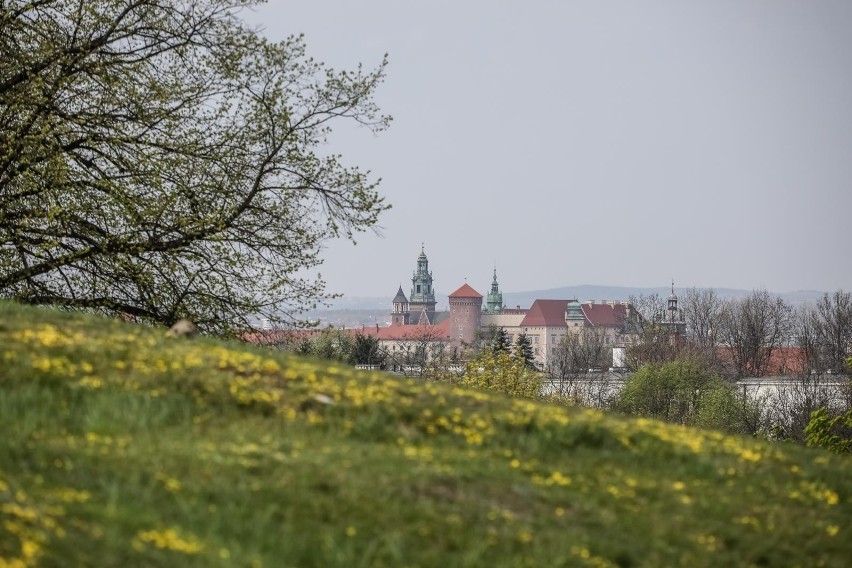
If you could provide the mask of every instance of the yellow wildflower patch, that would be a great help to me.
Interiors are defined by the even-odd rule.
[[[50,324],[44,324],[34,329],[26,329],[10,334],[12,338],[25,343],[39,345],[50,348],[57,347],[63,347],[81,343],[85,340],[85,336],[81,332],[70,333],[55,326]]]
[[[193,535],[180,536],[176,529],[170,528],[163,530],[157,530],[143,531],[139,532],[133,540],[132,545],[135,550],[140,550],[144,549],[145,545],[151,545],[159,549],[168,550],[188,554],[197,554],[203,552],[205,548],[204,543]]]

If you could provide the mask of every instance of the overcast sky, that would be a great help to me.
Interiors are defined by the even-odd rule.
[[[273,40],[304,32],[310,55],[337,69],[377,65],[386,52],[391,64],[376,101],[394,120],[390,129],[376,137],[364,129],[346,129],[332,139],[332,151],[383,179],[381,191],[394,208],[381,218],[382,235],[361,234],[356,247],[344,241],[329,244],[321,271],[331,290],[353,296],[392,296],[400,282],[407,294],[416,258],[424,241],[438,292],[446,295],[466,281],[483,294],[488,291],[494,262],[504,292],[589,284],[662,287],[673,277],[679,286],[828,290],[852,288],[852,3],[848,0],[542,1],[273,0],[250,16]]]

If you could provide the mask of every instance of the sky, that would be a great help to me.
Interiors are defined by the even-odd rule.
[[[273,0],[243,16],[274,41],[303,32],[310,55],[334,68],[375,67],[388,53],[387,77],[375,96],[382,111],[394,117],[390,129],[376,136],[366,129],[342,128],[330,140],[331,150],[382,180],[379,191],[393,207],[380,218],[381,234],[360,233],[356,246],[345,240],[327,244],[321,271],[329,290],[351,296],[393,296],[401,283],[406,293],[423,242],[438,294],[448,294],[466,282],[485,295],[496,263],[501,290],[512,292],[588,284],[649,287],[666,286],[673,278],[679,287],[765,288],[771,291],[852,289],[852,2],[845,0],[544,1]]]

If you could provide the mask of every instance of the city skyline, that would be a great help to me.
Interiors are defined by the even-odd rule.
[[[270,3],[244,15],[274,40],[304,32],[309,54],[334,68],[375,67],[388,52],[387,78],[375,97],[383,111],[395,117],[390,129],[376,137],[360,129],[336,129],[327,149],[384,180],[379,189],[393,208],[379,219],[383,236],[357,234],[357,247],[341,240],[327,244],[320,269],[331,291],[353,296],[391,295],[409,278],[413,261],[424,242],[438,291],[451,291],[466,280],[477,288],[487,286],[495,261],[504,291],[537,290],[585,284],[660,287],[674,277],[682,287],[831,291],[851,287],[852,265],[844,261],[852,211],[852,33],[852,5],[841,2],[758,1],[747,3],[689,2],[533,2],[522,5],[505,2],[432,3],[428,7],[372,0],[358,4],[339,1]]]

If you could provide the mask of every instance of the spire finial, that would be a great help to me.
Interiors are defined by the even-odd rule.
[[[424,254],[425,254],[425,242],[421,242],[421,253]]]
[[[672,294],[674,294],[674,280],[672,277]]]

